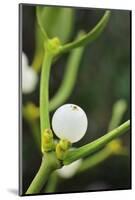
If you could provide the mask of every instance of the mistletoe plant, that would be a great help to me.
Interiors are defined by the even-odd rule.
[[[78,148],[73,148],[72,144],[80,140],[86,132],[88,123],[87,117],[84,111],[78,105],[70,104],[62,105],[70,94],[74,85],[78,66],[85,46],[96,39],[102,32],[106,26],[110,16],[110,11],[105,11],[105,13],[97,24],[90,32],[86,33],[80,31],[75,40],[67,43],[67,35],[64,39],[59,34],[60,32],[54,34],[54,31],[47,32],[47,24],[44,23],[44,14],[47,18],[46,12],[44,12],[44,8],[37,6],[36,10],[38,26],[37,27],[38,38],[40,39],[35,57],[32,65],[38,73],[40,64],[42,64],[41,70],[40,87],[40,95],[39,108],[37,108],[31,104],[27,105],[23,110],[24,117],[30,122],[35,119],[40,118],[40,133],[41,143],[40,148],[42,156],[42,160],[41,165],[38,171],[26,192],[26,194],[35,194],[40,193],[43,189],[45,184],[51,182],[51,176],[57,173],[63,173],[58,170],[64,169],[62,168],[70,165],[73,169],[72,164],[79,161],[80,168],[76,167],[79,173],[84,171],[84,168],[89,168],[93,162],[93,166],[110,155],[110,152],[114,152],[114,145],[116,151],[120,145],[114,139],[128,131],[130,127],[130,122],[129,120],[117,127],[118,117],[118,111],[115,115],[109,127],[109,132],[103,136],[85,145]],[[57,93],[51,101],[49,101],[49,80],[51,67],[55,61],[57,59],[66,52],[71,52],[67,65],[67,69],[60,88]],[[51,124],[49,112],[60,106],[63,105],[57,109],[53,116]],[[105,147],[102,151],[93,155],[98,149]],[[81,160],[86,157],[85,164],[81,165]],[[35,110],[34,114],[35,118],[31,115],[31,109]],[[72,18],[74,13],[65,13]],[[54,141],[54,133],[59,139]],[[71,30],[71,23],[67,23],[67,25]],[[48,13],[52,11],[48,9]],[[64,33],[68,33],[67,29]],[[25,91],[28,92],[28,91],[25,87]],[[40,143],[38,140],[38,147]],[[36,80],[36,76],[34,75]]]

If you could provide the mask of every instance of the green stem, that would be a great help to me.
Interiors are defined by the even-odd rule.
[[[66,101],[66,100],[70,95],[72,91],[76,81],[77,75],[78,70],[79,66],[82,56],[84,49],[82,46],[81,48],[79,48],[72,50],[69,56],[69,57],[66,68],[65,74],[60,87],[58,91],[55,96],[51,99],[49,106],[49,110],[51,111],[55,109],[60,106],[60,105]],[[85,34],[82,32],[81,32],[78,35],[78,37],[80,37]]]
[[[99,164],[105,160],[112,155],[112,152],[108,150],[108,146],[107,148],[105,147],[104,149],[94,155],[89,158],[87,158],[87,159],[83,161],[83,163],[79,168],[77,172],[78,173],[82,173],[87,170]]]
[[[36,10],[37,22],[44,37],[45,42],[48,42],[48,38],[49,39],[47,34],[43,26],[42,25],[40,13],[40,7],[38,6],[37,5]]]
[[[26,194],[38,194],[41,190],[48,179],[48,178],[53,171],[59,168],[60,168],[60,164],[56,157],[54,153],[50,152],[52,153],[48,153],[43,156],[42,162],[38,172],[37,173],[35,177],[29,187],[27,191],[26,190]]]
[[[81,173],[97,165],[105,160],[109,157],[114,154],[111,150],[110,152],[108,146],[106,146],[106,147],[92,156],[89,157],[91,158],[86,158],[83,162],[83,163],[80,167],[78,171],[78,173]],[[113,107],[112,112],[112,116],[109,125],[108,131],[112,130],[118,126],[122,118],[124,113],[125,113],[127,106],[126,101],[122,99],[121,99],[117,101],[116,102]],[[122,155],[127,156],[128,154],[127,149],[124,147],[122,147],[121,151],[114,155],[124,156]]]
[[[127,108],[127,104],[125,100],[121,99],[117,101],[116,102],[113,107],[112,114],[112,116],[108,127],[108,131],[109,131],[115,128],[119,125],[124,114]]]
[[[99,149],[101,148],[112,140],[121,135],[127,131],[129,130],[130,126],[130,120],[128,120],[128,121],[124,123],[120,126],[103,136],[96,140],[79,148],[78,149],[67,152],[67,153],[63,161],[65,165],[69,164],[78,159],[82,158],[91,154],[95,152]]]
[[[59,179],[58,174],[57,172],[53,172],[50,177],[47,185],[45,191],[45,193],[52,193],[56,191],[57,184],[58,182],[58,177]]]
[[[83,36],[79,39],[76,41],[70,42],[72,43],[65,44],[65,45],[61,47],[60,53],[63,53],[68,51],[74,48],[75,48],[86,45],[89,42],[91,42],[95,40],[100,34],[104,29],[109,19],[110,15],[110,11],[106,11],[104,15],[98,23],[90,32]]]
[[[112,150],[107,147],[109,146],[107,146],[92,156],[89,156],[91,157],[85,159],[82,164],[79,168],[77,172],[77,174],[80,173],[82,173],[98,165],[110,157],[114,155],[117,156],[127,156],[128,154],[127,149],[123,147],[122,147],[121,151],[117,153],[117,154],[112,151],[110,151]]]
[[[50,128],[49,111],[49,81],[50,70],[52,61],[52,57],[54,57],[47,51],[46,51],[43,62],[41,74],[40,91],[40,115],[41,131],[41,136],[43,133],[44,129],[49,128]]]

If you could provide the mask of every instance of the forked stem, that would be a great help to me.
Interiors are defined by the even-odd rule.
[[[56,157],[54,152],[50,152],[52,153],[47,153],[43,156],[41,165],[38,172],[37,173],[35,177],[29,187],[27,191],[26,190],[26,194],[38,194],[41,190],[44,185],[48,179],[49,175],[56,169],[60,168],[60,164]]]
[[[79,159],[87,156],[95,152],[114,139],[125,133],[125,132],[129,130],[130,126],[130,120],[127,121],[120,126],[111,131],[103,136],[94,141],[83,146],[75,150],[69,151],[65,156],[64,161],[63,161],[65,165],[69,164]]]

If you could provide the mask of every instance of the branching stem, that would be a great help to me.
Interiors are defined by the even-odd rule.
[[[67,153],[64,159],[64,164],[66,165],[72,163],[74,161],[89,155],[95,152],[108,143],[117,137],[121,135],[127,131],[129,130],[130,126],[130,120],[128,120],[128,121],[124,123],[120,126],[111,131],[103,136],[94,141],[83,146],[75,150],[74,150],[67,152]]]
[[[26,194],[36,194],[36,193],[38,194],[41,190],[44,185],[48,179],[49,175],[56,169],[60,168],[60,164],[55,155],[52,151],[51,153],[46,153],[43,157],[41,165],[38,172],[37,173],[35,177],[29,187],[27,191],[26,190]]]

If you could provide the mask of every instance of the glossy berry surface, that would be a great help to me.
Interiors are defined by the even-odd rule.
[[[85,135],[87,128],[88,122],[87,117],[83,109],[76,105],[72,104],[65,104],[57,109],[53,116],[52,121],[52,127],[54,132],[58,138],[62,139],[66,139],[72,143],[74,143],[78,141]]]

